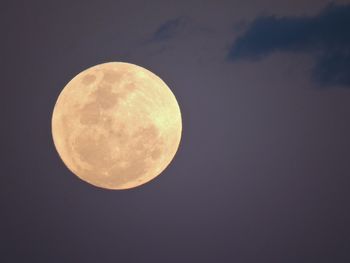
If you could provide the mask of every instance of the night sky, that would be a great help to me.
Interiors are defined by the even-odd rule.
[[[350,1],[305,0],[183,1],[112,1],[8,1],[1,1],[1,102],[0,243],[0,262],[45,262],[196,263],[274,263],[346,263],[350,262],[350,54]],[[103,190],[81,181],[66,168],[56,152],[51,135],[51,115],[58,95],[67,82],[84,69],[108,61],[124,61],[145,67],[161,77],[169,86],[177,97],[183,116],[183,135],[178,153],[166,171],[154,180],[140,187],[122,191]]]

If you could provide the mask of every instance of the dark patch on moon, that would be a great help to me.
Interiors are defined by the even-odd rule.
[[[161,148],[159,146],[157,147],[151,151],[151,158],[154,160],[156,160],[161,156],[162,152]]]
[[[125,85],[125,89],[130,92],[135,90],[136,88],[136,84],[134,83],[129,83]]]
[[[116,105],[117,105],[120,95],[117,94],[112,92],[112,88],[111,85],[107,84],[99,84],[98,88],[97,89],[93,94],[94,98],[95,96],[95,101],[102,107],[100,108],[106,109],[110,108]]]
[[[88,74],[84,76],[82,80],[82,82],[84,85],[88,85],[93,83],[96,79],[96,76],[94,75]]]
[[[155,125],[150,125],[146,127],[140,127],[134,134],[135,137],[140,137],[145,138],[146,141],[152,139],[157,138],[159,134],[159,132]]]
[[[108,83],[115,83],[117,80],[122,78],[122,73],[118,72],[119,71],[109,70],[104,70],[103,73],[103,81],[107,82]]]
[[[141,180],[143,176],[147,173],[150,166],[149,157],[154,160],[158,159],[161,155],[163,142],[159,139],[159,133],[156,127],[152,124],[146,127],[141,127],[133,134],[128,134],[124,127],[124,124],[120,124],[118,131],[110,127],[106,127],[106,131],[111,131],[110,135],[96,137],[87,127],[85,132],[78,135],[74,149],[79,156],[80,160],[94,167],[91,171],[87,171],[84,176],[90,181],[103,186],[114,185],[112,186],[121,185],[133,181]],[[121,155],[113,155],[111,150],[115,147],[121,147]],[[117,142],[117,145],[110,145],[111,141]]]
[[[92,125],[98,123],[100,118],[100,113],[99,104],[96,102],[90,102],[92,103],[87,103],[87,104],[83,106],[79,113],[80,113],[80,123],[84,125]]]

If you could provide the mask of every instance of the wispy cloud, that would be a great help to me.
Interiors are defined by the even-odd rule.
[[[166,21],[158,27],[155,31],[152,36],[152,40],[155,41],[162,41],[170,39],[175,36],[182,31],[187,23],[187,19],[186,18],[181,16],[182,17],[177,17],[177,18]]]
[[[276,51],[285,52],[308,52],[315,56],[316,62],[313,72],[313,77],[320,85],[340,85],[350,87],[350,32],[349,28],[350,22],[350,5],[335,5],[333,4],[326,7],[319,15],[312,17],[281,17],[269,16],[257,18],[248,28],[231,46],[228,55],[228,60],[235,61],[243,59],[256,60],[261,59]]]

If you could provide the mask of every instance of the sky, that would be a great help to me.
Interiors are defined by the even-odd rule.
[[[350,263],[350,193],[348,189],[350,182],[350,102],[350,1],[307,0],[183,1],[152,0],[148,1],[52,1],[35,0],[31,1],[3,1],[0,13],[1,43],[1,106],[2,128],[0,190],[0,262],[168,262],[217,262]],[[175,159],[162,175],[140,187],[125,191],[104,190],[82,182],[65,167],[54,148],[51,133],[51,115],[58,95],[69,80],[86,68],[108,61],[124,61],[145,67],[160,76],[170,86],[182,110],[183,130],[181,145]]]

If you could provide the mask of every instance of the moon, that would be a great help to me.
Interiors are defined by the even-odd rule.
[[[156,75],[145,68],[132,64],[121,62],[111,62],[97,65],[83,71],[73,78],[62,90],[55,104],[52,117],[52,134],[54,144],[61,159],[71,172],[84,181],[98,187],[109,189],[127,189],[139,186],[148,182],[156,177],[164,171],[174,157],[180,144],[182,129],[182,122],[180,108],[174,95],[167,85]]]

